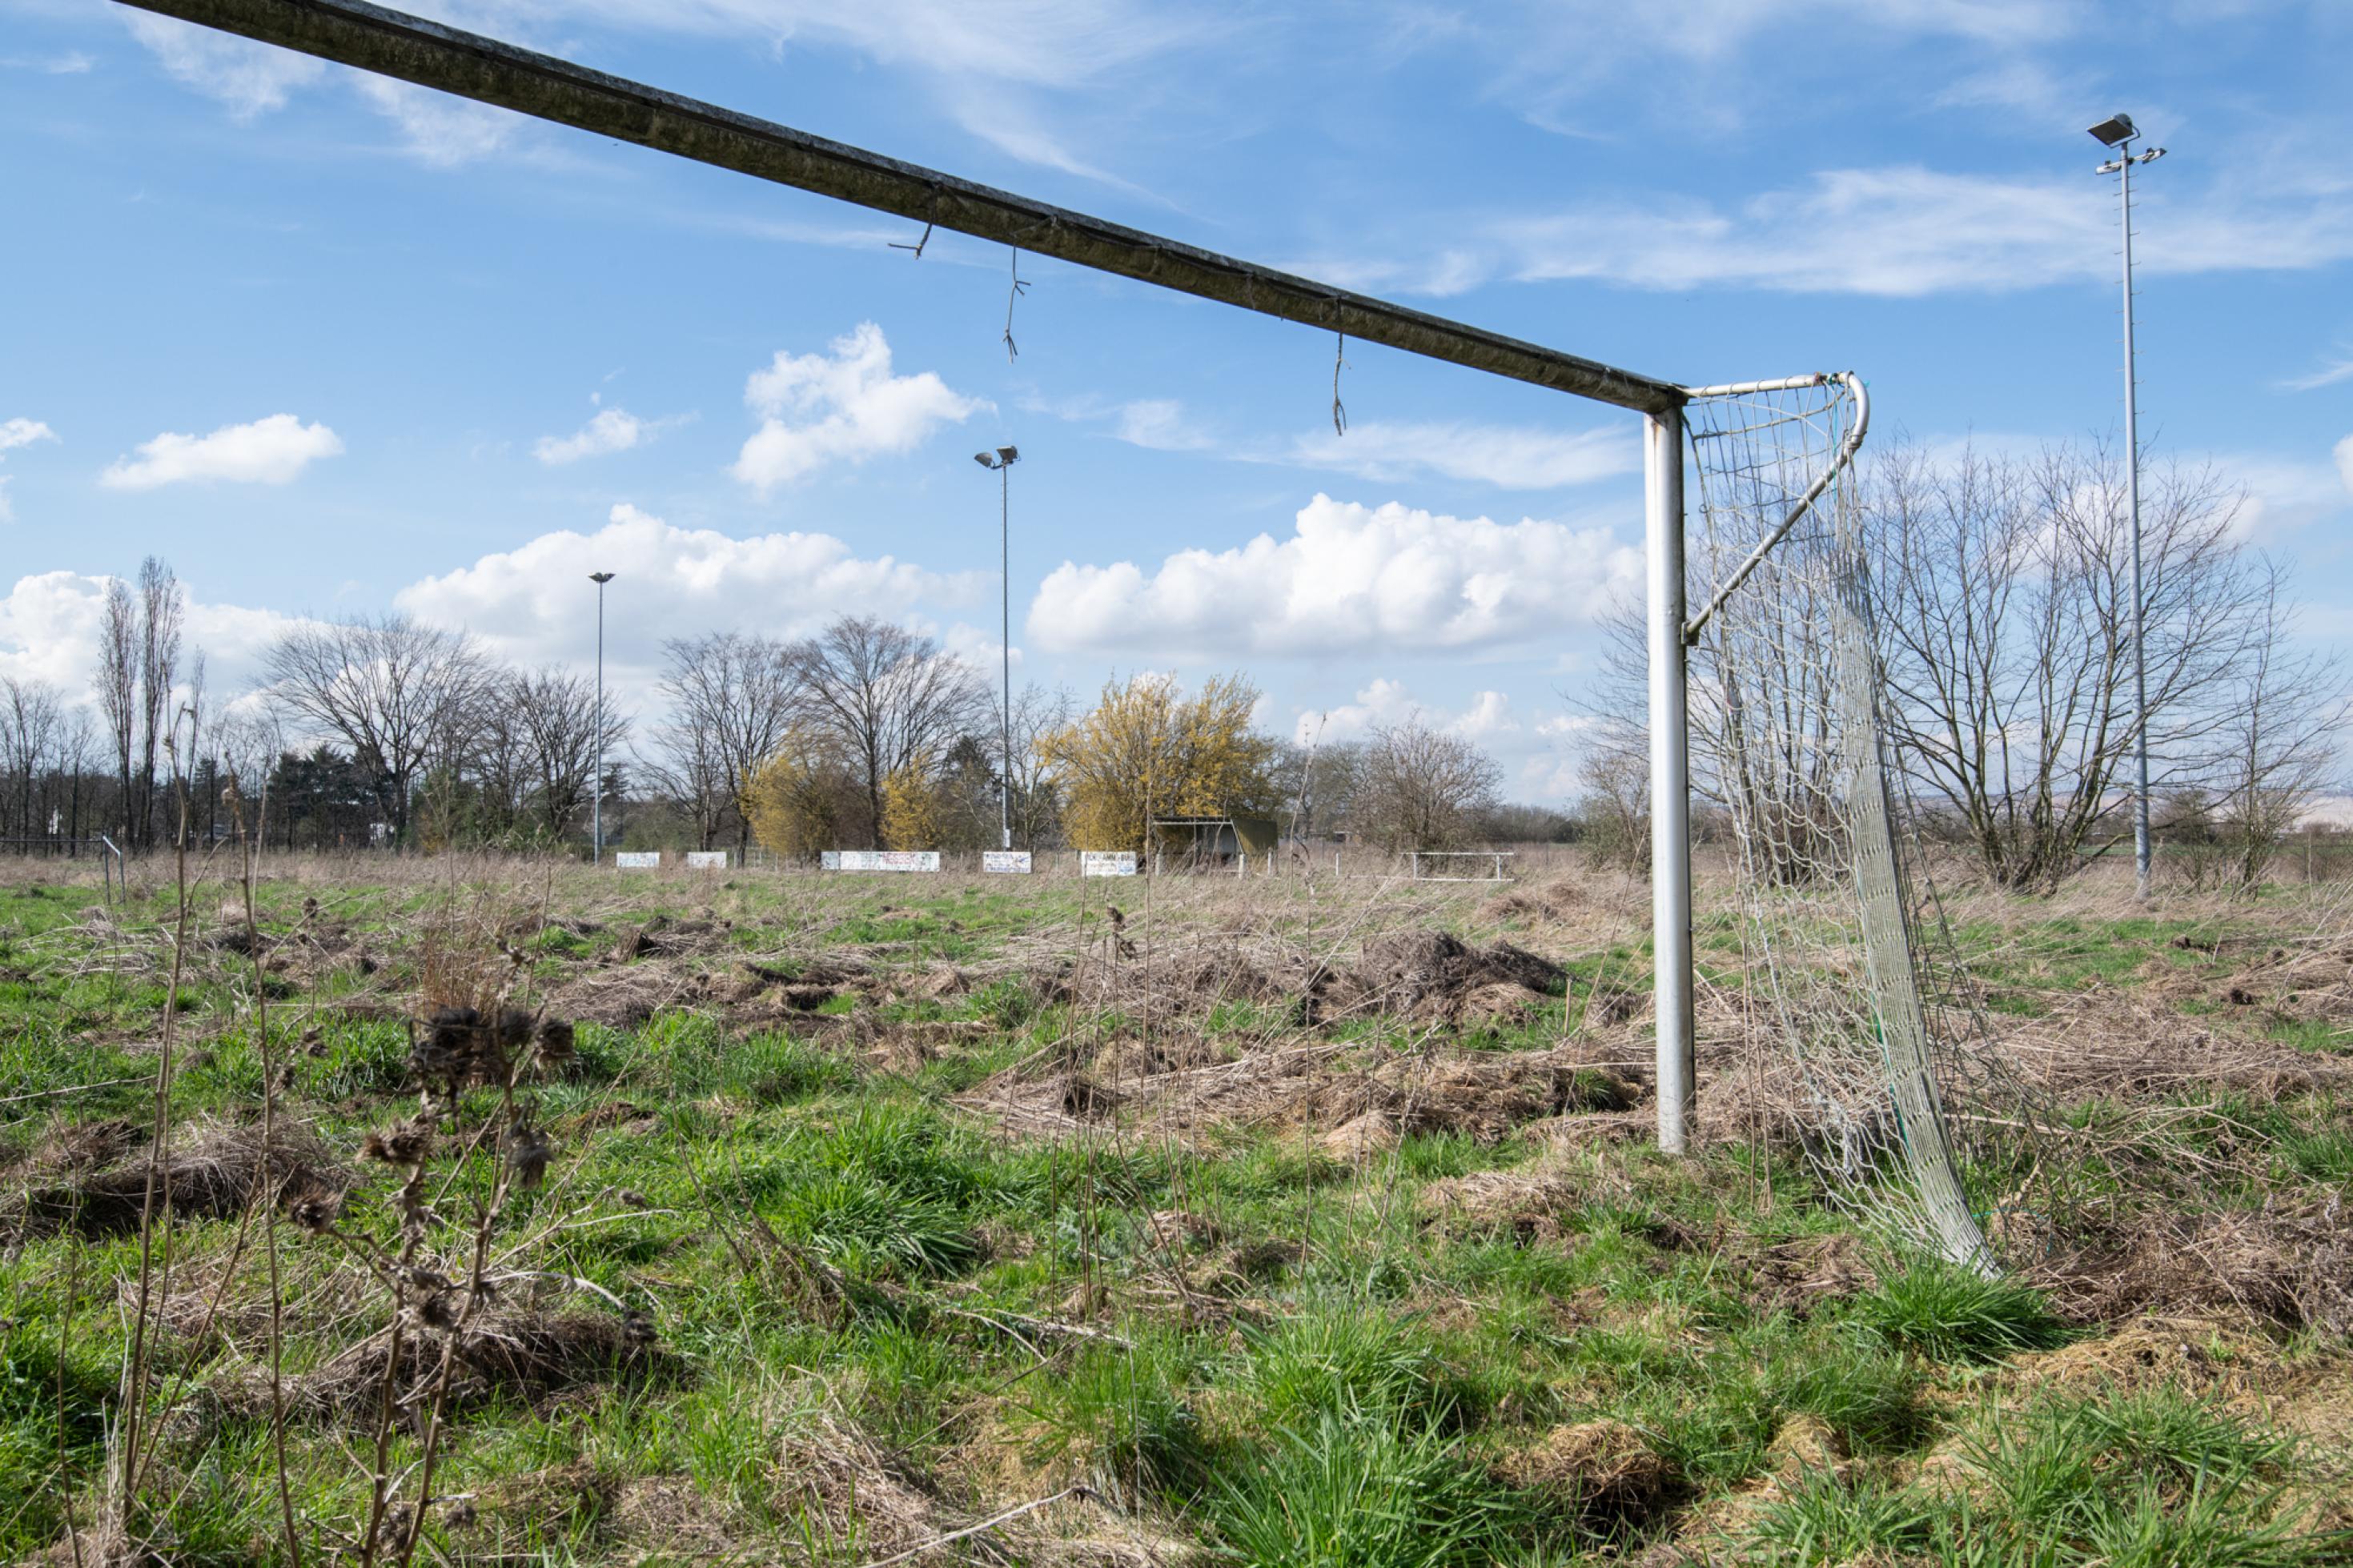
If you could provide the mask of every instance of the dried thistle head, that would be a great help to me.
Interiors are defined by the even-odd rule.
[[[332,1233],[339,1218],[343,1200],[341,1194],[314,1190],[290,1195],[286,1205],[287,1216],[296,1227],[310,1235],[323,1236]]]
[[[622,1334],[625,1344],[636,1349],[648,1349],[656,1344],[659,1339],[658,1330],[650,1316],[639,1310],[631,1310],[625,1316],[622,1328]]]
[[[544,1134],[518,1121],[509,1129],[505,1138],[506,1152],[517,1183],[526,1190],[541,1186],[553,1153],[553,1143]]]
[[[301,914],[306,921],[315,919],[320,912],[321,907],[316,897],[306,895],[301,904]]]
[[[495,1037],[498,1047],[503,1051],[511,1052],[521,1048],[531,1039],[536,1021],[534,1015],[527,1010],[513,1008],[501,1008],[496,1016]]]
[[[537,1026],[535,1039],[539,1059],[547,1066],[560,1068],[569,1064],[576,1058],[576,1030],[572,1021],[544,1017]]]
[[[420,1163],[430,1152],[434,1138],[433,1125],[427,1118],[419,1117],[384,1132],[370,1132],[363,1142],[361,1154],[364,1159],[396,1166],[411,1166]]]

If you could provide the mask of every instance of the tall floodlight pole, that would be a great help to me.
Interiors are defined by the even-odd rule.
[[[604,682],[604,612],[605,586],[616,575],[607,571],[589,574],[597,588],[596,685],[595,725],[596,772],[592,788],[592,831],[593,860],[599,866],[602,862],[601,805],[605,766],[604,746],[606,735]]]
[[[1013,846],[1009,824],[1009,798],[1014,776],[1010,735],[1009,609],[1009,468],[1020,457],[1017,447],[1010,445],[974,455],[977,463],[997,472],[1000,479],[1001,634],[1001,649],[1003,705],[1001,710],[1002,775],[1000,793],[1001,848],[1010,850]]]
[[[2136,774],[2134,810],[2137,897],[2146,900],[2150,889],[2152,856],[2148,750],[2148,710],[2146,682],[2143,556],[2138,486],[2139,451],[2137,430],[2137,392],[2130,177],[2131,167],[2165,156],[2164,148],[2151,148],[2135,155],[2130,143],[2139,133],[2128,115],[2119,113],[2088,129],[2089,132],[2118,154],[2098,167],[2097,174],[2119,174],[2125,386],[2125,437],[2127,451],[2127,500],[2130,532],[2132,610],[2131,626],[2135,699],[2134,728]]]

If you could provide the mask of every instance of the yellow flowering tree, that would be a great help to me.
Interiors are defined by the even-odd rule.
[[[783,858],[804,858],[839,846],[855,827],[851,818],[862,802],[854,773],[839,756],[807,731],[797,728],[788,731],[781,746],[747,773],[739,791],[739,805],[760,844]]]
[[[881,789],[881,832],[884,847],[891,849],[928,849],[941,847],[941,792],[928,753],[918,752],[911,761],[884,775]]]
[[[1072,844],[1084,848],[1145,850],[1150,817],[1263,811],[1272,805],[1271,770],[1276,743],[1253,731],[1250,719],[1261,694],[1240,674],[1210,679],[1188,697],[1169,676],[1146,674],[1107,684],[1094,710],[1039,740],[1039,755],[1052,770],[1063,790],[1066,827]]]

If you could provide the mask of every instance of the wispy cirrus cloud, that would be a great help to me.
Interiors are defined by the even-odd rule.
[[[543,436],[533,444],[533,454],[543,466],[565,466],[588,458],[629,450],[649,443],[666,431],[690,422],[696,416],[691,414],[646,420],[617,406],[602,408],[578,430],[567,437]]]
[[[293,91],[323,79],[328,69],[321,60],[196,25],[144,12],[126,12],[123,16],[132,34],[175,80],[226,105],[234,119],[244,121],[283,107]]]
[[[2304,374],[2282,379],[2277,384],[2281,390],[2300,393],[2337,384],[2353,379],[2353,353],[2339,351],[2337,356],[2313,371]]]
[[[364,101],[400,129],[406,151],[424,163],[450,169],[491,156],[510,147],[529,121],[512,111],[370,73],[354,73],[353,83]]]
[[[1364,421],[1348,426],[1345,433],[1316,431],[1282,439],[1222,436],[1176,399],[1154,398],[1119,402],[1080,396],[1053,403],[1032,399],[1023,406],[1078,423],[1102,425],[1113,438],[1139,447],[1166,452],[1210,452],[1235,461],[1310,468],[1388,482],[1434,476],[1514,490],[1542,490],[1580,486],[1638,470],[1641,458],[1634,432],[1621,422],[1578,430],[1458,421]]]
[[[1424,254],[1310,258],[1299,268],[1345,285],[1442,297],[1495,281],[1592,280],[1646,289],[1725,288],[1905,298],[1948,292],[1990,292],[2109,278],[2115,266],[2115,207],[2087,195],[2080,182],[1947,171],[1908,164],[1822,170],[1804,182],[1728,205],[1694,197],[1586,203],[1547,214],[1473,218],[1447,226],[1449,243]],[[2326,182],[2261,191],[2221,182],[2198,191],[2138,196],[2144,228],[2163,230],[2166,241],[2136,257],[2146,275],[2306,269],[2353,258],[2353,203]]]

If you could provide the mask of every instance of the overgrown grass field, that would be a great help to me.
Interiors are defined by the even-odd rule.
[[[1676,1161],[1652,1151],[1644,889],[1600,873],[1504,893],[1359,878],[1146,880],[626,875],[524,862],[284,860],[245,881],[231,856],[141,868],[125,903],[51,864],[0,874],[0,1556],[53,1563],[1219,1563],[1342,1566],[1637,1562],[2288,1564],[2353,1562],[2352,1110],[2353,909],[2327,886],[2248,900],[1961,897],[1948,910],[2001,1047],[2049,1099],[2105,1228],[1995,1279],[1905,1257],[1851,1220],[1808,1161],[1728,923],[1704,925],[1702,1148]]]

